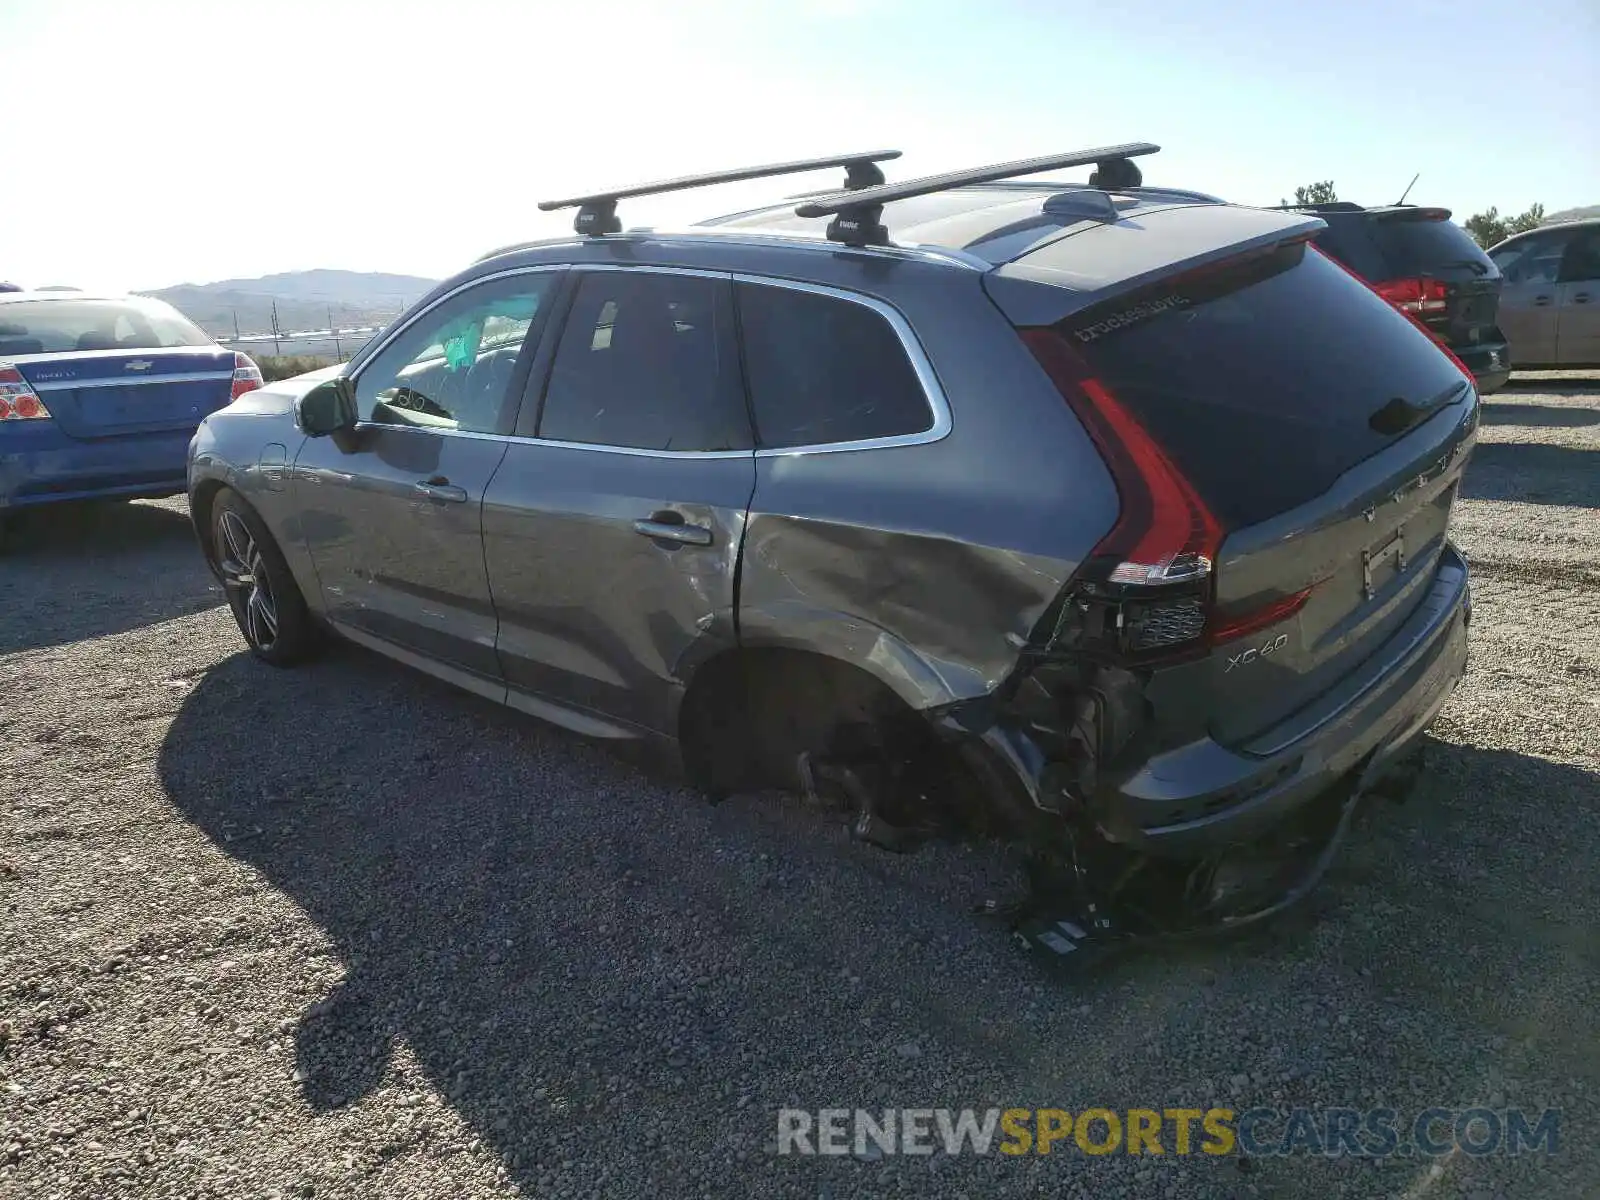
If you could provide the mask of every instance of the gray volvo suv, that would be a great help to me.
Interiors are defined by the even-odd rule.
[[[327,631],[580,734],[657,749],[711,795],[787,787],[842,806],[862,837],[899,849],[928,834],[995,835],[1030,847],[1032,891],[1006,910],[1024,941],[1060,954],[1259,920],[1306,892],[1326,866],[1360,799],[1394,778],[1465,669],[1468,569],[1449,538],[1450,511],[1480,418],[1473,382],[1410,320],[1311,245],[1323,221],[1142,184],[1138,143],[887,184],[878,165],[893,151],[783,164],[549,202],[577,209],[576,235],[497,250],[439,286],[346,365],[256,390],[205,420],[192,443],[188,486],[199,539],[255,655],[279,666],[306,658]],[[615,209],[632,195],[830,166],[847,168],[846,186],[674,231],[622,229]],[[1093,164],[1089,184],[1031,180],[1040,172]]]

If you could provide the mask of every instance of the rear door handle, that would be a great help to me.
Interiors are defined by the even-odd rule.
[[[709,546],[713,541],[712,531],[706,527],[676,522],[640,519],[635,521],[633,527],[635,532],[650,538],[682,544]]]
[[[1590,294],[1586,292],[1582,292],[1573,296],[1574,303],[1586,303],[1591,299]]]
[[[466,489],[450,484],[447,478],[436,475],[424,480],[417,481],[413,488],[419,493],[437,501],[456,503],[465,502],[468,498]]]
[[[1534,297],[1533,304],[1536,306],[1548,306],[1551,302],[1551,297],[1547,295]]]

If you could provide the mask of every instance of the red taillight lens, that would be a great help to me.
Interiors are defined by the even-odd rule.
[[[1426,278],[1407,278],[1371,284],[1373,290],[1402,311],[1419,315],[1441,313],[1448,308],[1448,294],[1446,285],[1438,280]]]
[[[1107,563],[1106,583],[1147,586],[1201,581],[1208,577],[1224,531],[1188,480],[1140,423],[1089,370],[1087,364],[1053,329],[1037,328],[1022,331],[1022,337],[1087,430],[1107,462],[1119,490],[1121,510],[1115,525],[1096,548],[1094,558]]]
[[[13,364],[0,361],[0,421],[50,419],[49,411],[32,387]]]
[[[263,376],[257,364],[247,355],[241,352],[235,352],[235,365],[231,389],[231,400],[237,400],[240,396],[263,386]]]

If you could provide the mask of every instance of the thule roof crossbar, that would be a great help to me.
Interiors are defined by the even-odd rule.
[[[847,172],[844,188],[848,190],[870,188],[884,183],[884,175],[876,164],[901,157],[899,150],[880,150],[762,165],[688,176],[564,199],[539,202],[538,208],[545,212],[574,207],[580,209],[573,223],[577,233],[592,236],[621,232],[621,225],[616,215],[616,203],[621,199],[679,191],[705,186],[799,173],[832,167],[845,167]]]
[[[1096,165],[1096,186],[1111,188],[1139,185],[1138,170],[1127,160],[1159,151],[1160,147],[1150,143],[1131,143],[990,165],[900,182],[878,185],[805,201],[795,207],[795,214],[802,217],[834,216],[827,230],[828,239],[850,245],[885,245],[889,241],[887,229],[881,223],[882,208],[887,203],[971,185],[995,182],[1051,170],[1092,164]]]

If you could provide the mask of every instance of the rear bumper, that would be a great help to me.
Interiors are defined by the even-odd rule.
[[[1503,388],[1509,379],[1511,369],[1509,348],[1504,341],[1499,341],[1463,346],[1454,346],[1450,349],[1474,375],[1479,395],[1488,395]]]
[[[1205,855],[1263,834],[1359,769],[1368,782],[1382,775],[1385,765],[1401,757],[1432,722],[1466,670],[1470,591],[1466,562],[1448,545],[1431,591],[1405,626],[1339,689],[1237,749],[1207,739],[1158,756],[1095,797],[1104,830],[1114,840],[1158,854],[1185,857]]]
[[[75,500],[177,495],[185,490],[187,450],[193,429],[80,441],[67,436],[51,421],[12,422],[0,432],[0,509],[14,509]]]

